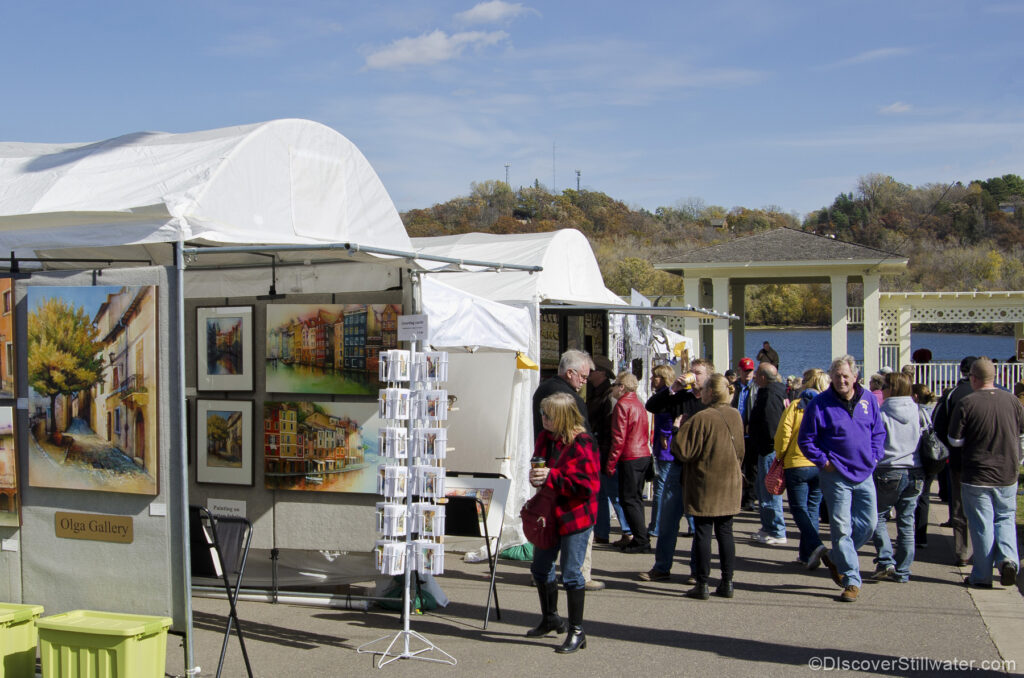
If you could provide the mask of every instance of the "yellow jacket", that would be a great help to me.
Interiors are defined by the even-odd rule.
[[[806,403],[802,403],[801,398],[795,398],[785,410],[780,420],[774,439],[774,446],[777,458],[781,460],[784,468],[810,467],[815,465],[806,458],[798,447],[797,440],[799,431],[804,414]]]

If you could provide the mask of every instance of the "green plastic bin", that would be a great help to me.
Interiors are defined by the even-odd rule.
[[[165,674],[167,631],[173,621],[166,617],[79,610],[37,619],[42,670],[42,678],[74,678],[80,676],[95,678],[163,678]]]
[[[10,603],[0,603],[0,655],[2,659],[0,666],[0,678],[35,678],[37,634],[35,622],[45,610],[42,606]]]

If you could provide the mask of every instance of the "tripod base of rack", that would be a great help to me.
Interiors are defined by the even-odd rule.
[[[377,665],[378,669],[393,661],[399,659],[412,659],[454,665],[458,662],[453,656],[442,650],[421,635],[413,631],[404,630],[399,632],[394,636],[385,636],[365,644],[357,648],[357,653],[379,654],[380,658]],[[371,649],[372,647],[390,639],[390,642],[383,651]],[[410,639],[419,640],[424,646],[417,649],[411,649]],[[437,653],[444,656],[427,656],[427,653]]]

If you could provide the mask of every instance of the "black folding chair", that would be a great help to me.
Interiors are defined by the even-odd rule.
[[[497,619],[501,620],[499,603],[495,583],[497,552],[497,543],[492,553],[489,533],[487,528],[485,507],[481,499],[477,497],[463,496],[448,496],[445,512],[445,534],[450,536],[473,537],[483,537],[485,541],[490,572],[490,577],[483,629],[487,630],[492,594]]]
[[[190,505],[189,517],[192,577],[220,579],[223,583],[230,609],[216,676],[220,678],[232,629],[236,632],[249,678],[253,676],[236,607],[236,600],[242,584],[243,574],[252,536],[252,523],[244,517],[215,516],[203,506]],[[234,586],[230,583],[232,577],[235,581]]]

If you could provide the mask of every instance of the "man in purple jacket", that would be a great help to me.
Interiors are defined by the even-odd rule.
[[[876,497],[872,473],[877,464],[883,457],[886,434],[876,398],[857,382],[858,371],[853,356],[845,355],[832,362],[829,372],[832,386],[813,399],[805,412],[798,437],[798,444],[804,455],[820,469],[819,483],[829,510],[832,550],[821,558],[837,584],[844,589],[838,600],[845,602],[855,602],[862,583],[856,551],[872,537],[877,519]]]

